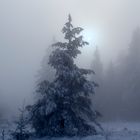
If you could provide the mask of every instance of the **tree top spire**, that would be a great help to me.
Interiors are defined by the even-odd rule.
[[[72,20],[71,14],[69,14],[68,17],[68,21],[71,22]]]

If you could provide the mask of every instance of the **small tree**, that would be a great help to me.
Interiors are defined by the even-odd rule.
[[[80,52],[79,48],[89,44],[87,43],[89,42],[83,41],[83,36],[80,34],[83,29],[80,27],[74,28],[71,22],[72,22],[71,16],[69,14],[68,21],[65,25],[62,30],[66,42],[58,42],[52,45],[55,49],[50,56],[49,60],[49,64],[56,70],[55,78],[53,82],[49,82],[45,80],[38,84],[37,92],[42,95],[40,99],[32,106],[30,111],[32,124],[35,129],[38,136],[76,136],[74,135],[81,136],[93,135],[97,134],[96,126],[88,124],[88,121],[93,121],[97,125],[96,119],[101,114],[96,111],[92,109],[91,104],[92,106],[91,100],[89,96],[94,93],[94,88],[98,85],[93,81],[89,81],[86,76],[89,74],[93,74],[95,73],[91,70],[79,68],[74,62],[74,60]]]
[[[13,135],[14,139],[19,140],[27,140],[29,137],[29,132],[27,127],[28,125],[28,120],[26,114],[27,116],[26,111],[27,111],[25,107],[24,108],[24,104],[23,107],[19,109],[20,113],[19,117],[17,121],[15,121],[16,126],[16,130],[13,132],[12,133],[12,137]]]

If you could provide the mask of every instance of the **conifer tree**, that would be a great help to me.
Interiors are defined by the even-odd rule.
[[[55,78],[53,82],[50,82],[46,80],[43,81],[38,84],[37,92],[42,95],[39,100],[32,106],[30,107],[31,119],[33,127],[36,131],[36,134],[41,137],[46,136],[53,136],[57,137],[64,136],[82,136],[93,135],[97,134],[96,126],[99,125],[96,121],[97,117],[101,114],[97,111],[92,109],[92,103],[90,97],[91,94],[94,94],[94,90],[97,85],[94,81],[90,81],[86,78],[88,74],[95,74],[92,70],[80,68],[74,63],[74,60],[80,52],[79,48],[89,44],[87,43],[89,42],[83,41],[83,36],[80,34],[83,29],[80,27],[75,28],[72,24],[72,19],[69,14],[68,19],[62,30],[64,36],[65,42],[58,42],[52,45],[55,49],[50,56],[49,61],[50,66],[56,70]],[[93,121],[92,126],[87,122]]]

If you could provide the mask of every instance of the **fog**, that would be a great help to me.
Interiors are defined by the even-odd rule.
[[[119,64],[122,62],[123,56],[127,55],[128,49],[131,43],[134,30],[140,26],[140,0],[105,0],[107,1],[99,0],[58,0],[60,1],[52,0],[11,0],[0,0],[0,98],[1,104],[6,105],[6,108],[11,108],[15,111],[21,105],[24,99],[26,100],[27,104],[33,100],[34,96],[38,72],[41,67],[41,63],[44,56],[46,55],[47,49],[53,41],[54,36],[56,40],[61,40],[63,36],[62,35],[61,30],[63,26],[67,19],[67,15],[70,13],[72,17],[74,26],[80,26],[85,29],[83,33],[85,38],[89,41],[90,45],[82,49],[82,55],[78,57],[77,62],[80,67],[91,67],[94,57],[94,53],[97,45],[100,53],[101,60],[104,67],[104,73],[107,71],[111,61],[115,67],[119,65],[118,69],[120,70],[123,66]],[[100,93],[101,98],[97,99],[98,103],[102,101],[104,96],[102,90],[102,96]],[[106,107],[104,112],[101,105],[97,105],[100,110],[104,113],[106,112]],[[111,92],[107,90],[106,92]],[[127,106],[125,109],[127,110]],[[95,70],[96,73],[96,67]]]

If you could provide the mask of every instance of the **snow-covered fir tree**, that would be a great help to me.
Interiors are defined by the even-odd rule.
[[[56,70],[55,79],[51,82],[45,80],[38,84],[37,92],[42,95],[35,104],[30,107],[30,112],[32,125],[36,132],[36,135],[41,137],[46,136],[56,137],[65,136],[82,136],[93,135],[97,134],[97,127],[99,125],[96,120],[100,114],[98,111],[92,109],[92,103],[90,97],[91,94],[94,94],[94,90],[97,85],[94,81],[90,81],[86,78],[88,74],[94,74],[93,70],[79,68],[74,62],[74,60],[80,52],[79,48],[89,44],[87,43],[89,42],[83,41],[83,36],[80,34],[83,29],[80,27],[75,28],[72,24],[72,19],[69,14],[68,19],[62,30],[64,36],[65,42],[58,42],[52,45],[55,49],[50,56],[49,61],[50,66]],[[94,123],[88,123],[92,121]]]

